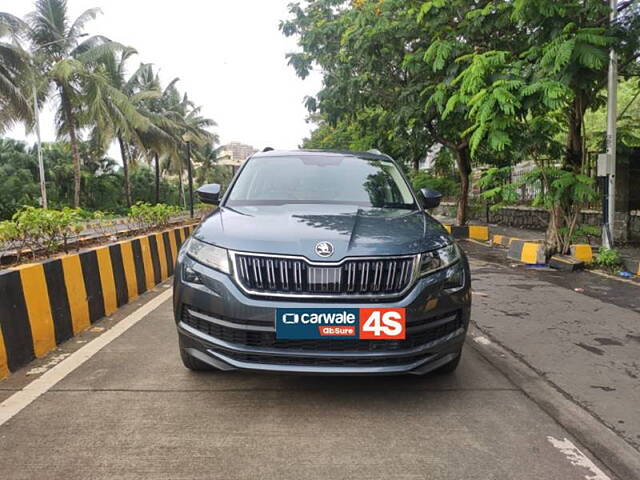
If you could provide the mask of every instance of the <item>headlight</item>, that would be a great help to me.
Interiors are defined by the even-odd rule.
[[[228,253],[226,249],[214,246],[200,241],[192,237],[187,248],[187,255],[189,256],[198,262],[225,273],[229,274],[230,272]]]
[[[458,247],[455,243],[445,247],[431,252],[423,253],[421,256],[420,273],[421,276],[432,273],[452,265],[460,259],[460,252]]]

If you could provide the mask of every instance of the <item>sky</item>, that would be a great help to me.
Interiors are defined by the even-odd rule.
[[[279,21],[288,17],[287,6],[290,0],[68,0],[70,17],[74,18],[88,8],[99,7],[103,13],[85,26],[87,33],[105,35],[113,40],[136,48],[139,54],[131,60],[129,71],[133,71],[140,62],[153,63],[165,85],[175,77],[180,77],[178,87],[203,108],[204,115],[215,120],[219,125],[212,130],[218,133],[222,144],[232,141],[247,143],[259,149],[269,146],[277,149],[296,148],[313,127],[305,121],[307,113],[303,103],[305,95],[313,95],[321,88],[320,74],[314,74],[303,81],[296,76],[294,70],[287,65],[285,53],[296,50],[295,39],[284,37],[278,28]],[[1,0],[0,9],[21,17],[33,10],[33,0]],[[52,109],[50,105],[42,112],[41,121],[43,141],[55,140]],[[19,126],[8,132],[7,136],[34,141],[33,137],[25,137],[24,127]]]

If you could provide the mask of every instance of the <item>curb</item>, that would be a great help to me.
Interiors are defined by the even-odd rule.
[[[22,265],[0,272],[0,365],[0,380],[36,358],[42,357],[62,343],[86,329],[94,322],[113,313],[119,308],[173,275],[173,270],[179,249],[196,225],[188,225],[142,236],[35,263]]]
[[[531,264],[533,265],[546,263],[546,257],[544,244],[540,243],[529,242],[522,240],[513,239],[509,244],[509,249],[507,255],[508,258],[514,260],[527,264]]]
[[[637,472],[640,472],[640,457],[638,451],[586,409],[572,400],[566,392],[544,378],[544,375],[506,346],[502,344],[474,323],[470,328],[468,345],[479,353],[482,357],[503,374],[532,401],[572,435],[602,463],[620,479],[630,479],[637,478]],[[490,344],[483,344],[474,340],[479,336],[484,336],[490,340]]]
[[[449,224],[444,224],[445,229],[457,239],[468,239],[466,238],[482,241],[489,241],[489,227],[485,225],[479,225],[457,226]]]

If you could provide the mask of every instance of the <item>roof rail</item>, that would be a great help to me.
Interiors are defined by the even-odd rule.
[[[374,148],[367,151],[367,153],[369,153],[379,155],[383,155],[381,151],[377,149]]]

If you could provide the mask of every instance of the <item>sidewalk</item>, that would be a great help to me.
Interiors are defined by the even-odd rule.
[[[530,230],[493,224],[489,224],[490,232],[490,237],[496,234],[517,238],[530,241],[543,241],[546,233],[543,231]],[[640,246],[629,245],[625,246],[615,247],[622,255],[625,260],[628,270],[637,275],[640,273],[638,266],[640,263]],[[455,219],[450,217],[435,215],[433,216],[442,223],[451,224],[455,224]],[[601,245],[599,239],[591,243],[595,255]],[[476,221],[470,221],[469,224],[476,224],[481,223]]]

